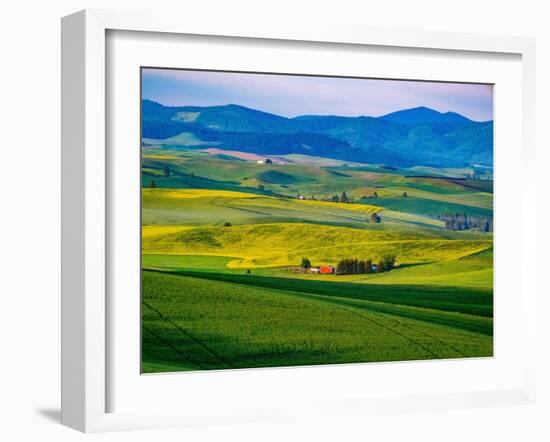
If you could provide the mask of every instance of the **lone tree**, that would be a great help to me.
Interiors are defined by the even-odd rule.
[[[227,221],[225,222],[224,222],[223,226],[226,227],[230,227],[233,225],[229,222]]]
[[[379,262],[377,267],[377,271],[378,273],[385,272],[392,270],[394,268],[396,259],[395,255],[392,255],[388,254],[381,258]]]
[[[170,169],[169,165],[165,165],[163,169],[163,173],[164,177],[169,177],[171,172]]]
[[[156,188],[156,184],[154,180],[151,180],[150,184],[149,185],[150,188]]]
[[[303,269],[307,269],[311,268],[311,264],[310,260],[306,257],[303,257],[300,265]]]
[[[340,198],[340,202],[345,203],[349,202],[349,199],[345,191],[344,191],[341,196]]]
[[[378,197],[378,193],[375,191],[373,194],[373,195],[376,199]]]
[[[403,197],[406,197],[404,198],[408,197],[408,196],[407,192],[403,192]]]
[[[376,213],[372,213],[370,219],[371,222],[376,223],[380,223],[381,221],[381,220],[380,216]]]
[[[265,164],[273,164],[273,161],[272,160],[268,158],[268,159],[265,160]]]

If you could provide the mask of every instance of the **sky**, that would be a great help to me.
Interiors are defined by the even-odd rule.
[[[287,117],[307,115],[380,116],[399,110],[423,106],[442,112],[456,112],[476,121],[493,120],[493,85],[411,81],[401,80],[357,79],[329,77],[218,72],[191,70],[157,69],[144,68],[142,72],[142,98],[152,100],[167,106],[206,106],[236,104]]]

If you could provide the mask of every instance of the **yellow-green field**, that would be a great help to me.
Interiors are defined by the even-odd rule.
[[[229,268],[279,267],[296,265],[303,256],[309,257],[313,265],[329,264],[334,265],[340,260],[350,256],[368,257],[376,260],[389,253],[399,256],[398,264],[414,264],[438,261],[453,260],[492,248],[492,241],[474,240],[456,240],[416,238],[412,239],[400,233],[391,234],[385,231],[373,231],[348,228],[307,224],[279,223],[224,227],[170,227],[168,233],[166,227],[150,226],[144,229],[143,253],[152,254],[204,255],[234,257],[240,258],[227,263]]]

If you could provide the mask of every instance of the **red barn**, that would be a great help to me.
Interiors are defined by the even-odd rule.
[[[320,273],[323,274],[334,274],[335,272],[335,268],[332,266],[326,265],[322,265],[319,270]]]

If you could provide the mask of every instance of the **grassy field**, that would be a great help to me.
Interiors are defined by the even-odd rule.
[[[329,293],[310,293],[284,287],[268,288],[250,281],[246,283],[203,278],[199,272],[192,277],[143,271],[143,357],[142,372],[199,370],[336,363],[367,362],[491,356],[492,352],[492,322],[490,318],[443,310],[450,305],[444,297],[433,302],[431,308],[422,308],[393,303],[392,300],[379,301],[350,296],[334,296]],[[472,294],[477,302],[489,304],[490,298]]]
[[[472,229],[456,231],[446,229],[441,217],[448,213],[492,219],[492,181],[465,179],[470,170],[425,168],[400,169],[296,155],[273,157],[274,165],[258,164],[258,158],[234,151],[224,152],[206,147],[198,149],[182,148],[147,148],[143,150],[142,231],[142,370],[150,372],[452,358],[492,356],[493,349],[493,233]],[[380,274],[328,275],[304,272],[297,267],[305,256],[313,266],[334,265],[344,258],[372,259],[376,263],[385,255],[395,255],[395,269]],[[346,191],[351,203],[326,201]]]

